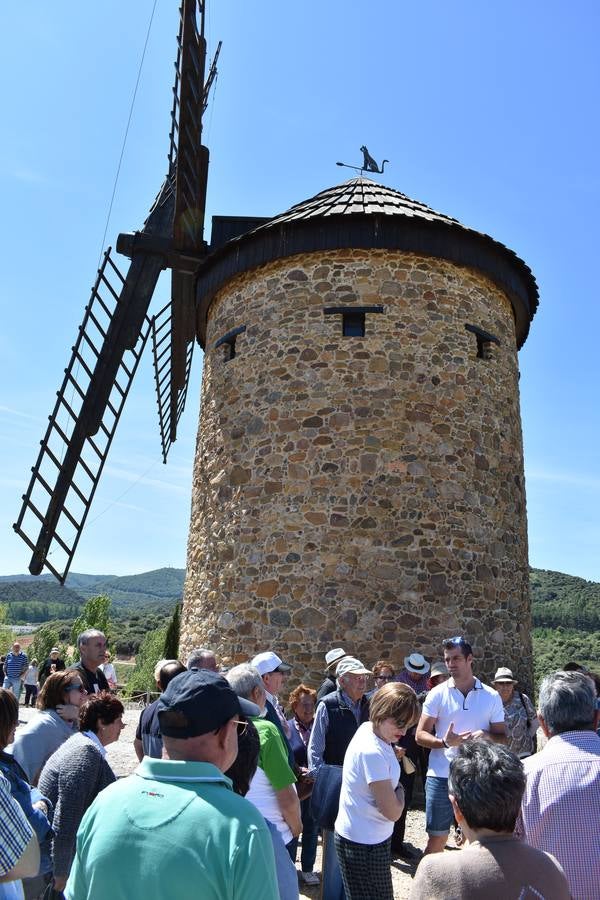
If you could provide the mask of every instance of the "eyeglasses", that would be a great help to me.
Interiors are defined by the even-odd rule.
[[[394,676],[390,675],[378,675],[374,677],[376,681],[393,681]]]
[[[237,727],[237,733],[238,737],[242,736],[246,733],[248,722],[239,720],[233,720]]]
[[[65,687],[65,692],[70,692],[77,691],[82,694],[87,694],[87,690],[85,688],[82,684],[70,684]]]

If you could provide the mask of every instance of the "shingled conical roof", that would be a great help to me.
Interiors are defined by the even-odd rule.
[[[367,178],[357,177],[325,190],[226,243],[211,253],[200,267],[197,287],[199,339],[204,347],[206,317],[212,297],[221,286],[237,274],[278,259],[302,253],[354,248],[400,250],[444,259],[481,271],[509,295],[515,316],[517,345],[520,349],[526,338],[538,304],[538,289],[531,270],[513,251],[487,235],[464,226],[456,219],[436,211],[396,190],[379,184]]]
[[[422,202],[410,198],[399,191],[382,185],[363,177],[356,177],[341,184],[325,190],[313,197],[295,205],[285,212],[271,219],[259,228],[269,228],[281,223],[308,219],[344,215],[376,215],[417,217],[429,221],[436,221],[459,225],[459,221],[435,211]]]

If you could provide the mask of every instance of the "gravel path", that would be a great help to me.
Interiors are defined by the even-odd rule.
[[[137,766],[137,758],[133,749],[133,741],[140,711],[136,709],[126,709],[123,719],[126,726],[121,734],[120,739],[107,747],[107,760],[119,778],[129,775]],[[413,876],[417,865],[394,859],[392,863],[392,873],[395,900],[406,900],[409,895]],[[426,842],[426,835],[424,827],[424,812],[420,810],[410,810],[407,816],[405,838],[406,842],[416,848],[422,850]],[[300,884],[300,897],[304,900],[319,900],[319,887],[310,888]],[[36,710],[20,707],[19,712],[19,722],[27,722],[36,714]],[[320,872],[321,860],[321,846],[319,843],[315,871]]]

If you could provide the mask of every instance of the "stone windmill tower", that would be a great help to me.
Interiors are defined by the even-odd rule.
[[[532,680],[527,542],[517,351],[525,339],[539,299],[531,270],[507,247],[398,192],[360,176],[324,192],[240,235],[253,222],[237,223],[238,236],[222,242],[223,221],[217,222],[210,254],[201,266],[197,290],[197,332],[205,357],[183,611],[182,648],[207,644],[234,662],[270,647],[295,663],[297,676],[321,673],[325,649],[339,644],[371,663],[382,656],[398,663],[411,648],[439,659],[441,639],[465,632],[477,647],[478,671],[489,675],[499,663],[516,666],[524,682]]]

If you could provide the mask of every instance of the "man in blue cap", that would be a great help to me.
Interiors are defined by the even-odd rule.
[[[68,900],[143,900],[186,900],[191,896],[200,896],[205,900],[279,900],[272,842],[264,819],[251,803],[233,792],[231,780],[223,774],[235,761],[238,750],[238,731],[246,727],[246,717],[260,713],[256,705],[238,697],[223,677],[207,670],[189,670],[173,678],[158,701],[158,715],[164,748],[164,759],[144,758],[134,774],[101,792],[84,817],[78,833],[76,857],[65,893]]]

